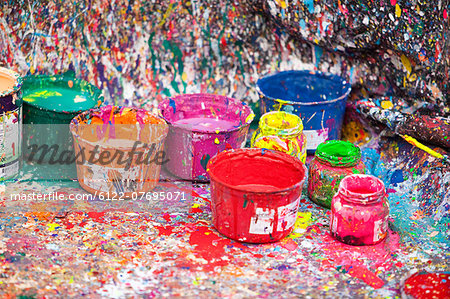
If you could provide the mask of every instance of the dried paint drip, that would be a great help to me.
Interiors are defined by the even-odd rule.
[[[208,94],[190,94],[177,96],[163,101],[159,106],[163,118],[171,125],[166,142],[166,148],[171,159],[165,167],[174,175],[183,179],[199,181],[208,181],[209,177],[206,170],[206,166],[210,158],[225,149],[240,148],[245,145],[249,126],[254,117],[252,110],[246,105],[237,100],[223,96]]]
[[[403,297],[408,298],[412,298],[416,299],[421,298],[427,299],[438,298],[450,298],[450,273],[437,273],[417,272],[412,275],[406,279],[403,285],[402,292]]]
[[[321,142],[331,139],[338,139],[340,135],[347,98],[351,90],[350,84],[340,77],[335,75],[311,71],[287,71],[264,77],[257,82],[257,87],[260,97],[262,113],[275,110],[281,110],[295,114],[301,117],[307,141],[307,148],[309,153],[313,153]]]
[[[361,160],[361,151],[358,147],[349,142],[336,140],[330,140],[319,145],[314,158],[311,162],[309,170],[308,187],[308,195],[311,200],[316,203],[327,208],[331,208],[331,202],[338,189],[340,183],[343,178],[352,174],[365,174],[365,166]]]
[[[333,197],[331,207],[331,219],[330,230],[333,237],[342,242],[351,245],[372,245],[382,241],[386,238],[388,227],[389,205],[383,182],[374,176],[361,174],[356,174],[345,177],[340,183],[337,194]]]
[[[301,118],[293,114],[280,111],[275,111],[264,114],[259,121],[259,128],[254,133],[252,138],[251,147],[264,148],[276,150],[290,154],[292,156],[296,157],[304,163],[306,162],[306,150],[307,146],[306,141],[306,137],[303,131],[303,124]]]
[[[117,198],[130,197],[140,192],[148,192],[158,184],[161,165],[168,160],[164,150],[164,140],[168,131],[167,125],[164,120],[142,109],[114,106],[106,106],[96,109],[92,109],[81,114],[72,120],[70,128],[74,138],[75,153],[77,157],[77,174],[80,185],[89,192],[99,195],[103,193],[115,194]],[[95,159],[92,161],[92,153],[96,153]]]
[[[19,160],[21,155],[22,141],[22,93],[21,89],[22,83],[22,78],[16,73],[5,68],[0,67],[0,181],[12,178],[18,174],[19,170]]]
[[[217,230],[228,237],[242,242],[259,243],[275,242],[288,235],[292,230],[297,217],[297,212],[302,188],[306,173],[306,168],[301,161],[287,154],[278,151],[259,149],[239,149],[222,152],[209,161],[208,169],[211,179],[211,202],[213,223]]]

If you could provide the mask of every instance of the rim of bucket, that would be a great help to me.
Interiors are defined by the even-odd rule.
[[[15,82],[13,87],[9,89],[2,91],[0,91],[0,97],[2,97],[7,96],[16,92],[20,89],[23,84],[23,79],[18,73],[14,71],[4,67],[0,67],[0,73],[4,73],[6,75],[10,76]]]
[[[167,98],[160,102],[158,108],[159,116],[163,119],[170,125],[178,129],[190,132],[193,132],[205,134],[205,131],[198,129],[192,128],[192,129],[176,125],[175,125],[164,116],[163,112],[165,107],[169,106],[170,100],[174,100],[175,101],[180,98],[185,97],[197,96],[201,96],[209,98],[215,98],[219,97],[220,98],[227,99],[241,105],[246,112],[250,112],[246,118],[245,122],[238,126],[224,131],[220,131],[215,134],[221,134],[228,133],[240,130],[244,127],[249,126],[254,119],[255,115],[252,109],[244,102],[237,99],[221,95],[212,94],[206,93],[193,93],[191,94],[182,94]]]
[[[94,143],[97,143],[95,142],[89,141],[82,138],[80,136],[75,130],[76,126],[80,125],[79,119],[84,116],[88,114],[93,112],[98,111],[104,107],[96,107],[98,108],[93,108],[85,111],[79,114],[72,119],[69,125],[69,129],[74,138],[77,138],[89,144],[94,145],[99,145]],[[165,120],[159,116],[154,114],[147,110],[140,108],[135,107],[117,106],[113,106],[118,109],[127,108],[137,111],[139,110],[143,110],[155,118],[161,121],[163,121],[158,125],[164,125],[168,126]],[[159,137],[157,141],[160,142],[164,140],[168,133],[168,130],[165,130],[165,133]],[[121,146],[115,148],[125,149],[129,149],[133,147],[119,147]],[[98,146],[104,148],[106,146],[100,145]]]
[[[342,179],[339,185],[338,191],[337,193],[343,196],[348,200],[352,202],[363,204],[368,204],[378,200],[382,196],[386,196],[386,188],[382,180],[375,176],[366,174],[352,174],[347,176]],[[344,184],[349,180],[354,178],[366,178],[370,179],[380,185],[380,190],[375,191],[371,193],[368,193],[363,195],[359,193],[354,192],[347,189],[344,192]]]
[[[319,105],[336,102],[345,98],[350,94],[351,90],[351,84],[344,79],[340,76],[332,73],[318,71],[308,70],[291,70],[287,71],[282,71],[272,74],[268,74],[257,80],[256,85],[257,93],[267,98],[272,100],[283,104],[294,105],[308,106]],[[300,102],[289,100],[278,99],[267,95],[262,92],[260,88],[260,84],[261,80],[269,78],[280,75],[286,73],[309,74],[313,75],[317,74],[323,77],[328,78],[333,78],[337,79],[343,83],[345,92],[340,96],[336,98],[329,100],[313,102]]]
[[[315,156],[319,159],[326,162],[332,166],[343,167],[348,167],[356,165],[361,158],[361,149],[357,146],[350,142],[342,140],[326,140],[318,145],[316,149]],[[340,145],[345,148],[346,156],[340,156],[328,153],[327,150],[335,145]]]
[[[259,123],[259,127],[261,131],[267,130],[267,128],[277,132],[277,135],[286,136],[288,136],[296,134],[300,134],[303,132],[304,126],[303,128],[303,123],[300,117],[297,115],[284,111],[271,111],[264,114],[260,117]],[[297,125],[293,127],[284,129],[278,128],[267,124],[267,118],[271,116],[277,114],[281,114],[285,116],[288,115],[288,116],[293,118],[297,121]]]
[[[35,106],[27,104],[24,104],[26,110],[27,109],[32,112],[34,116],[43,117],[44,117],[44,114],[48,114],[51,113],[56,115],[51,117],[54,119],[61,120],[67,120],[67,121],[71,120],[79,114],[81,113],[79,112],[68,112],[56,111],[45,109]],[[97,107],[93,107],[92,109],[95,108],[99,108]],[[86,111],[87,110],[82,110],[82,112]]]
[[[235,190],[247,192],[251,193],[264,194],[274,194],[287,192],[304,183],[306,179],[307,173],[307,169],[304,163],[297,159],[283,152],[278,151],[269,149],[249,148],[242,148],[240,149],[235,149],[227,150],[220,152],[208,161],[207,168],[207,172],[210,177],[210,180],[214,179],[214,182]],[[245,152],[266,152],[268,151],[274,153],[278,156],[278,154],[289,160],[292,160],[292,164],[300,165],[304,173],[303,179],[295,184],[283,189],[274,191],[249,191],[244,188],[240,188],[221,181],[217,180],[217,177],[208,171],[210,164],[214,163],[220,156],[228,153]]]
[[[70,111],[61,111],[54,109],[49,109],[33,103],[28,102],[24,100],[23,103],[34,108],[38,110],[46,111],[50,111],[55,113],[66,114],[79,114],[89,110],[90,109],[94,109],[99,107],[104,103],[104,98],[101,90],[94,85],[85,80],[77,78],[68,74],[58,74],[56,75],[31,75],[25,77],[23,83],[25,84],[42,81],[47,81],[50,83],[69,81],[69,80],[73,81],[73,85],[78,87],[79,90],[83,90],[80,85],[84,84],[83,92],[87,93],[92,99],[96,101],[95,105],[92,107],[87,109],[82,109]],[[23,97],[26,98],[25,94]]]

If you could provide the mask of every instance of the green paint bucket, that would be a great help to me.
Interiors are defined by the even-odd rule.
[[[73,152],[73,143],[69,128],[69,124],[72,119],[79,114],[90,109],[98,107],[102,104],[103,100],[101,90],[89,83],[83,80],[75,78],[74,73],[67,73],[60,75],[41,75],[29,76],[24,79],[23,87],[24,137],[24,157],[26,161],[32,161],[40,163],[48,163],[52,164],[52,161],[57,161],[61,155]]]

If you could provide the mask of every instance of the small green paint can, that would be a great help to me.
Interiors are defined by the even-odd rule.
[[[360,148],[350,142],[338,140],[329,140],[320,144],[317,148],[313,159],[310,164],[308,179],[308,195],[311,201],[326,208],[330,209],[332,199],[338,190],[340,182],[344,177],[354,174],[364,174],[366,170],[364,163],[361,160],[361,152]]]
[[[60,160],[59,156],[64,155],[64,151],[73,152],[73,143],[69,128],[70,121],[79,114],[90,109],[98,107],[102,104],[103,100],[101,90],[86,81],[76,78],[72,72],[59,75],[38,75],[25,77],[22,89],[23,90],[24,132],[24,157],[26,161],[34,161],[40,163],[52,163]]]
[[[15,72],[0,66],[0,181],[11,179],[19,173],[20,166],[22,135],[22,93],[21,89],[22,83],[22,78]]]

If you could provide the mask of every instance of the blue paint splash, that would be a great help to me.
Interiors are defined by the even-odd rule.
[[[173,108],[173,112],[175,115],[176,111],[176,106],[175,102],[171,97],[169,100],[169,106]]]
[[[306,5],[308,9],[311,14],[314,13],[314,0],[303,0],[305,5]]]

